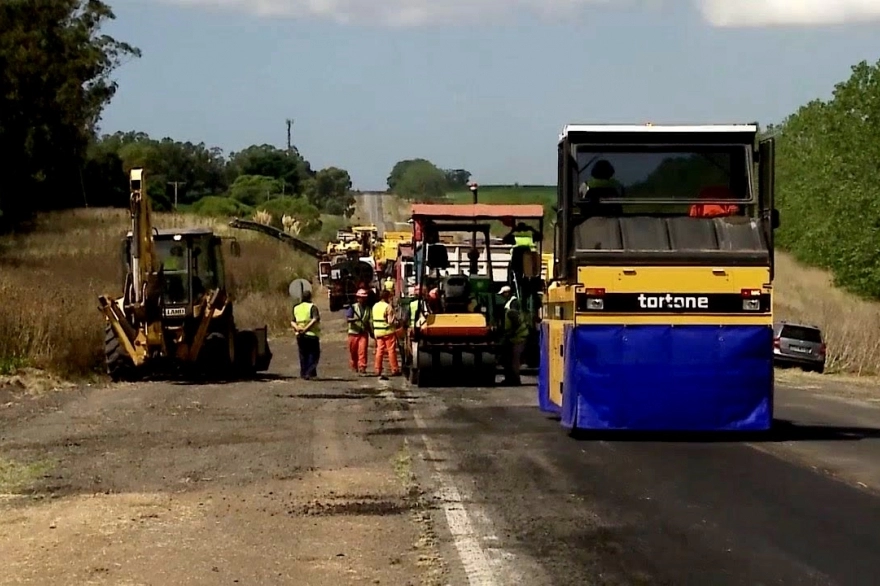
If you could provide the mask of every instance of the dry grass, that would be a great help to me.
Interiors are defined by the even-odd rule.
[[[821,270],[804,267],[785,254],[777,254],[777,271],[775,279],[775,312],[779,319],[802,322],[819,326],[825,333],[828,350],[827,366],[829,370],[863,376],[880,374],[880,338],[877,334],[880,329],[880,303],[864,300],[832,286],[831,274]]]
[[[103,322],[96,303],[98,294],[120,295],[122,280],[121,239],[127,229],[127,211],[96,209],[51,214],[41,217],[37,230],[32,233],[0,240],[0,348],[0,375],[22,366],[32,366],[70,377],[88,376],[103,371]],[[269,324],[271,336],[287,331],[290,310],[287,285],[293,277],[311,275],[314,261],[262,235],[235,230],[235,235],[242,244],[242,257],[227,256],[227,271],[233,277],[237,319],[242,327]],[[159,227],[206,225],[225,236],[233,232],[225,224],[191,216],[156,214],[153,222]]]

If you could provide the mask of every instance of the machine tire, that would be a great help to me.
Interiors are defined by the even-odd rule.
[[[215,332],[208,335],[205,340],[204,345],[200,354],[199,360],[202,371],[210,378],[224,378],[229,375],[231,367],[227,337],[223,333]]]
[[[105,348],[105,361],[108,373],[112,381],[117,382],[136,380],[136,373],[132,361],[126,354],[112,327],[109,323],[105,325],[104,350]]]
[[[252,331],[244,330],[236,333],[235,338],[235,370],[238,375],[244,377],[251,377],[256,373],[258,356],[257,355],[257,335]]]

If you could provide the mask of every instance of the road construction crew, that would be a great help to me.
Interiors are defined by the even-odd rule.
[[[346,312],[348,327],[349,360],[351,369],[355,372],[362,375],[366,374],[367,357],[369,342],[369,323],[370,317],[366,303],[369,293],[361,287],[356,294],[356,303],[351,305]]]
[[[300,377],[305,380],[312,380],[317,378],[317,368],[320,357],[320,315],[318,309],[312,302],[312,291],[304,291],[302,295],[302,301],[293,307],[293,320],[291,324],[296,333],[300,362]]]
[[[502,345],[502,351],[504,371],[504,385],[517,386],[521,384],[520,374],[521,358],[528,336],[528,328],[523,318],[519,301],[513,294],[510,286],[503,286],[498,292],[506,301],[504,308],[504,331]]]
[[[397,376],[401,374],[397,354],[396,321],[392,307],[390,303],[391,293],[387,291],[381,291],[380,301],[373,305],[371,312],[371,323],[373,336],[376,341],[376,350],[374,366],[376,373],[381,379],[385,379],[382,369],[385,355],[387,354],[390,366],[391,376]]]

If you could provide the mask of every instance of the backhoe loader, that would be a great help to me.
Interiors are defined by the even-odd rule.
[[[207,376],[214,378],[247,377],[268,369],[272,356],[267,339],[267,326],[246,331],[236,328],[232,301],[227,292],[223,259],[223,240],[208,229],[195,228],[159,230],[152,226],[150,206],[142,167],[130,170],[130,207],[131,229],[123,241],[123,255],[126,273],[122,297],[99,296],[99,309],[105,317],[105,353],[107,370],[113,380],[135,380],[157,375]],[[231,247],[234,256],[240,255],[239,243],[232,238]]]

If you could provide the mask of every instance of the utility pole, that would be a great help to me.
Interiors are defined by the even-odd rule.
[[[292,154],[292,127],[294,120],[289,118],[286,120],[287,130],[287,151],[288,155]]]
[[[184,185],[187,183],[184,181],[169,181],[168,184],[174,186],[174,209],[176,212],[178,205],[178,188],[180,185]]]

